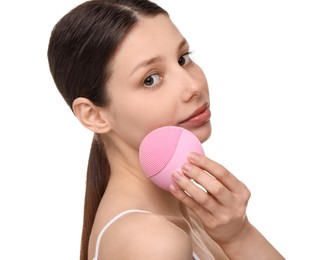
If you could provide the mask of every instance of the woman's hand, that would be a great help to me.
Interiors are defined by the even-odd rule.
[[[250,197],[250,192],[247,187],[226,169],[222,166],[203,155],[192,153],[189,157],[190,163],[183,165],[182,169],[182,173],[177,171],[173,173],[173,177],[177,185],[171,186],[171,192],[198,216],[201,220],[209,236],[217,242],[222,243],[227,242],[235,238],[244,231],[247,225],[249,224],[246,215],[246,209],[248,201]],[[194,184],[191,180],[193,180],[205,189],[203,189]]]
[[[223,248],[226,254],[232,259],[256,259],[260,260],[265,259],[284,259],[279,253],[248,220],[246,214],[247,205],[251,194],[248,188],[224,167],[203,155],[191,153],[189,157],[189,163],[182,166],[182,172],[177,171],[172,174],[176,184],[170,186],[170,190],[173,195],[182,202],[200,218],[208,235]],[[201,186],[196,185],[193,180]]]

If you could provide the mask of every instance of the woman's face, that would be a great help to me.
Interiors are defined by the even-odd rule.
[[[158,127],[169,125],[182,127],[192,131],[203,143],[211,134],[209,103],[209,94],[207,81],[201,69],[191,60],[189,46],[187,42],[168,17],[164,15],[159,15],[155,17],[142,18],[130,32],[119,47],[114,57],[111,67],[112,75],[107,85],[110,101],[110,105],[106,107],[112,129],[111,138],[123,141],[137,150],[143,137],[152,130]]]

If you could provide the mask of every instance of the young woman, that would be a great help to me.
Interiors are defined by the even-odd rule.
[[[183,127],[196,135],[201,142],[207,141],[211,133],[208,84],[200,67],[192,61],[187,41],[171,21],[167,12],[154,3],[144,0],[96,0],[86,2],[76,7],[63,17],[53,29],[48,48],[48,56],[51,73],[60,92],[80,122],[94,133],[88,168],[81,250],[81,260],[92,259],[138,260],[235,259],[269,259],[274,260],[283,258],[277,251],[254,227],[249,221],[245,213],[250,194],[246,186],[222,166],[205,156],[193,153],[189,154],[189,163],[182,166],[182,173],[177,172],[171,173],[176,183],[170,186],[169,192],[157,187],[146,178],[139,162],[139,146],[144,136],[154,129],[167,125]],[[185,175],[193,179],[205,188],[207,193],[191,182]]]

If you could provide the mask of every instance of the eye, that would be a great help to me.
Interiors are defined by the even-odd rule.
[[[179,58],[178,63],[182,66],[189,64],[192,60],[191,60],[190,56],[191,52],[186,52],[188,53],[184,54]]]
[[[153,88],[157,86],[161,83],[161,78],[158,74],[154,74],[152,75],[151,75],[146,78],[145,79],[143,83],[144,85],[144,87],[149,88]]]

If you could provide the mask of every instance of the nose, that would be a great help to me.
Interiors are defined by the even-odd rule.
[[[180,74],[181,80],[180,78],[182,92],[181,97],[183,102],[187,102],[195,98],[197,98],[201,96],[205,87],[205,83],[206,81],[204,76],[202,72],[199,68],[195,70],[186,70],[182,68],[181,69],[181,76]]]

